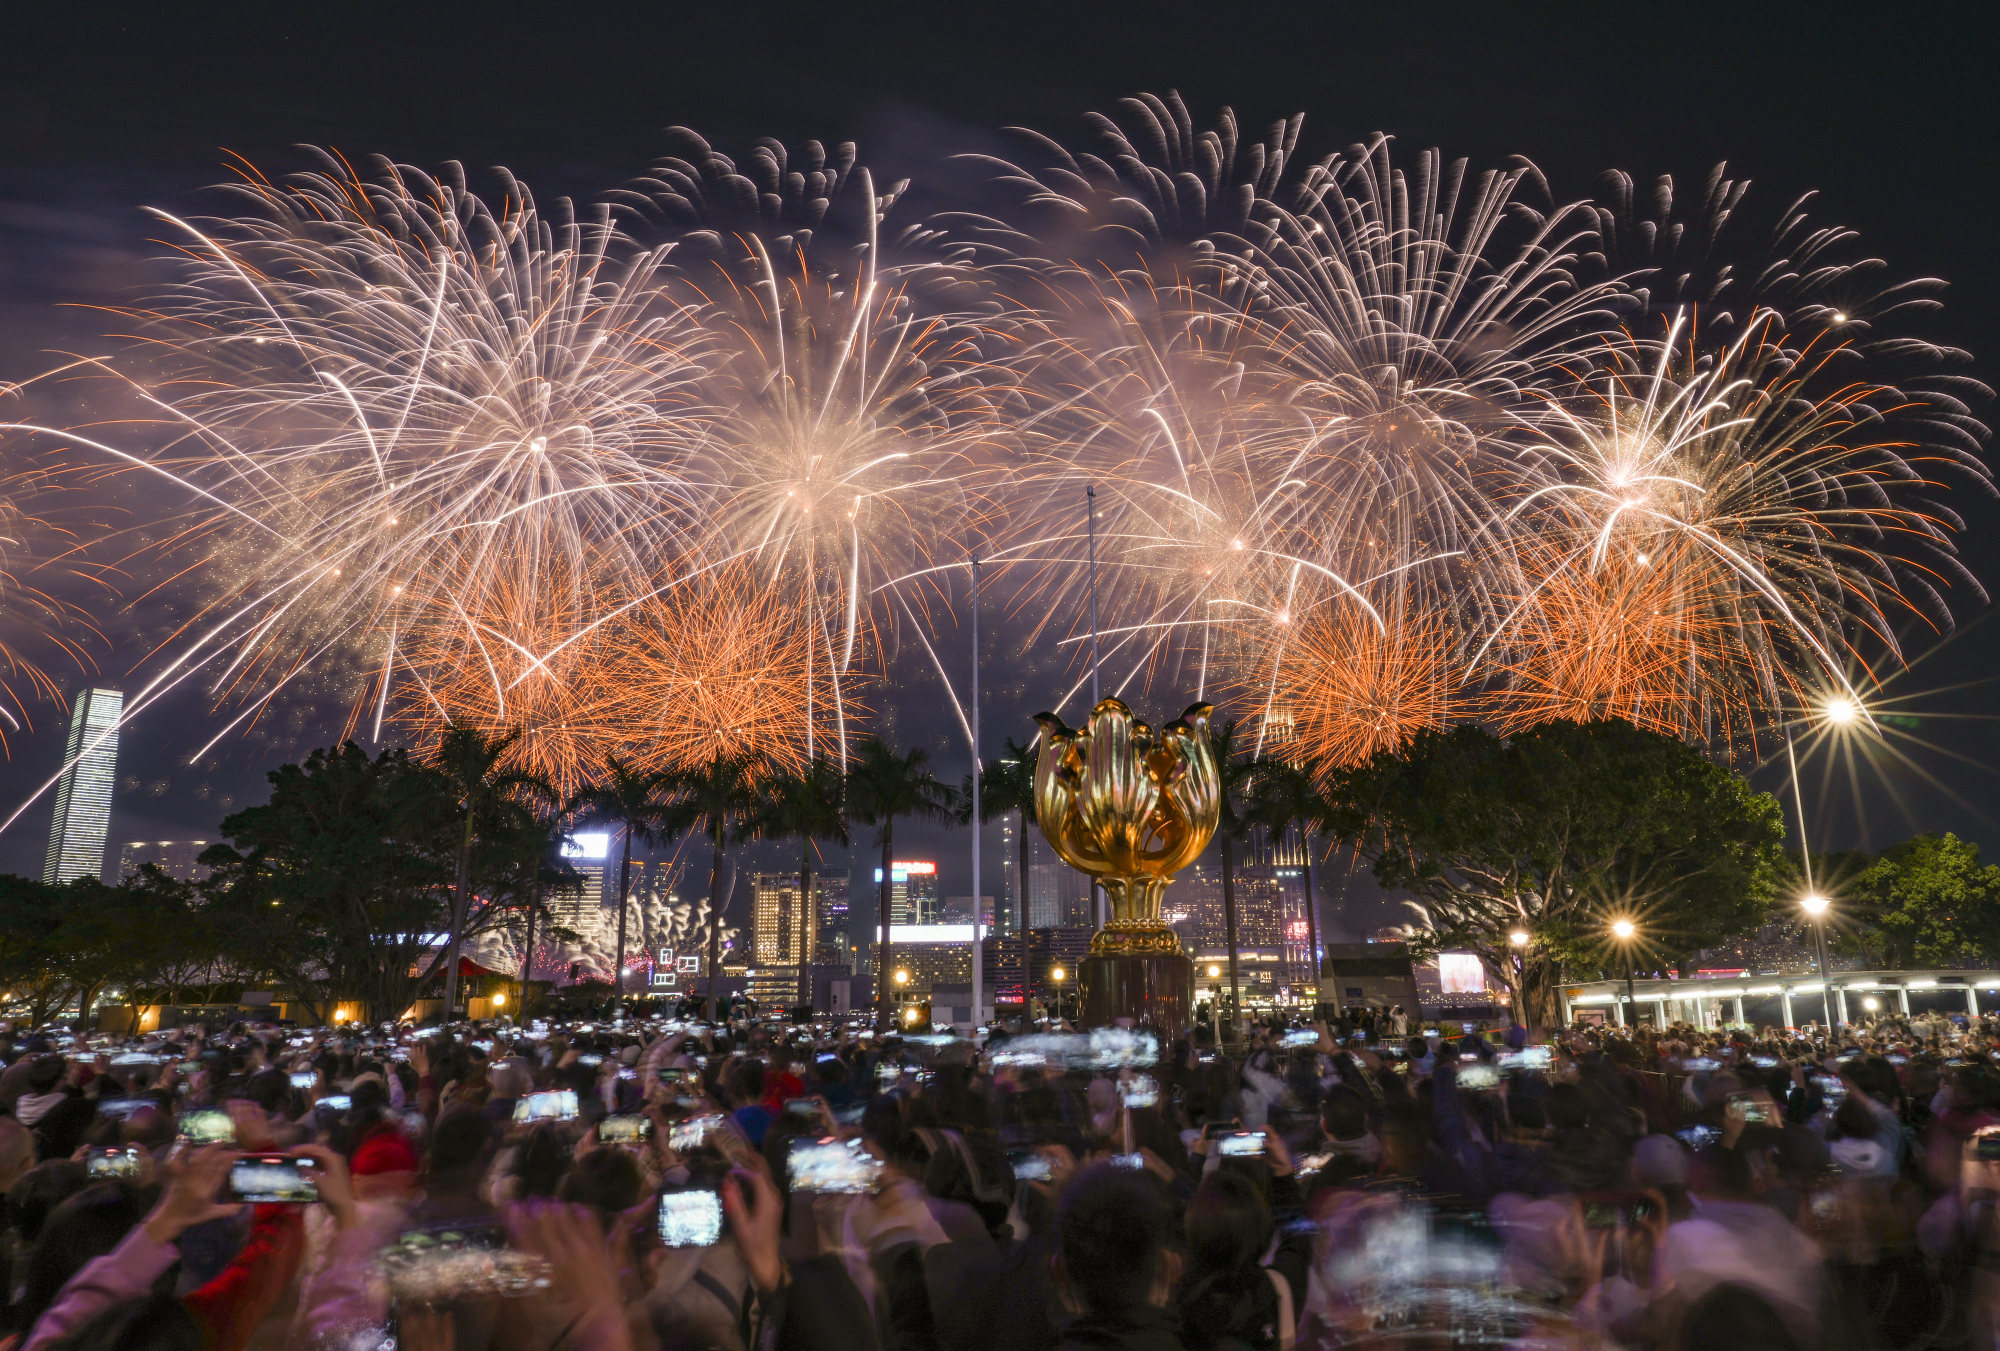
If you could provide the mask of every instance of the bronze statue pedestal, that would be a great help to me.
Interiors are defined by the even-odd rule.
[[[1079,974],[1083,1025],[1092,1028],[1116,1025],[1123,1019],[1152,1029],[1166,1042],[1179,1035],[1191,1019],[1193,992],[1193,963],[1184,953],[1142,953],[1092,954],[1081,960]]]

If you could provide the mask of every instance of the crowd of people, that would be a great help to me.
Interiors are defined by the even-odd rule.
[[[1130,1029],[890,1036],[856,1025],[745,1019],[717,1025],[647,1017],[316,1030],[240,1025],[122,1038],[20,1030],[0,1034],[0,1240],[12,1351],[309,1348],[313,1351],[581,1351],[1124,1348],[1133,1351],[1379,1347],[1903,1348],[2000,1345],[2000,1023],[1942,1017],[1827,1029],[1574,1028],[1547,1034],[1418,1025],[1345,1010],[1330,1022],[1247,1026],[1220,1044],[1207,1024],[1164,1039]]]

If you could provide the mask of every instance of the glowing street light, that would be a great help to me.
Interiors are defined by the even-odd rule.
[[[894,974],[893,979],[897,985],[903,986],[908,984],[910,977],[910,973],[905,969],[898,969]]]
[[[1812,918],[1815,935],[1819,974],[1822,984],[1824,1016],[1829,1028],[1833,1024],[1831,991],[1824,933],[1824,920],[1830,905],[1829,898],[1815,891],[1809,891],[1800,901],[1801,908]]]
[[[1529,944],[1531,935],[1525,930],[1517,929],[1509,933],[1509,941],[1515,948],[1524,948]]]
[[[1799,904],[1814,921],[1819,971],[1822,982],[1824,1018],[1830,1028],[1833,1024],[1833,994],[1827,982],[1828,970],[1824,938],[1824,917],[1829,905],[1828,899],[1817,891],[1814,883],[1811,853],[1791,721],[1787,720],[1783,726],[1794,807],[1798,822],[1801,857],[1807,892]],[[1862,704],[1848,692],[1838,692],[1828,696],[1820,703],[1819,712],[1826,726],[1839,729],[1851,728],[1863,718],[1866,711]]]
[[[1623,947],[1626,967],[1627,1002],[1630,1007],[1630,1026],[1637,1027],[1637,1012],[1634,976],[1634,958],[1631,943],[1637,933],[1637,926],[1629,919],[1617,918],[1610,925],[1611,932]]]

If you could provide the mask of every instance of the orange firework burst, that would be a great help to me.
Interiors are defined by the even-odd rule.
[[[1744,603],[1740,581],[1712,552],[1683,536],[1663,534],[1638,547],[1626,547],[1594,569],[1550,544],[1522,548],[1521,554],[1535,585],[1522,602],[1513,633],[1496,665],[1500,681],[1474,705],[1505,734],[1556,718],[1585,721],[1616,716],[1659,732],[1732,742],[1749,732],[1741,713],[1766,703],[1769,682],[1798,695],[1790,667],[1772,658],[1788,637],[1774,615]]]
[[[689,767],[720,753],[752,755],[765,770],[801,768],[815,749],[833,751],[840,743],[844,718],[858,711],[823,659],[823,642],[806,631],[794,606],[770,586],[758,584],[744,566],[722,577],[698,577],[632,604],[604,606],[612,618],[542,645],[508,637],[452,652],[428,651],[409,668],[427,675],[404,679],[390,702],[420,741],[433,742],[450,721],[468,722],[490,732],[520,729],[513,761],[571,793],[614,755],[649,769]],[[508,629],[525,634],[540,617],[531,593],[514,614],[486,616],[465,628],[492,634]],[[435,624],[424,631],[449,636],[452,630]]]
[[[1291,626],[1286,644],[1272,649],[1261,686],[1245,692],[1266,703],[1279,752],[1326,773],[1361,762],[1379,751],[1396,749],[1421,729],[1444,727],[1452,717],[1458,680],[1454,667],[1453,626],[1448,615],[1435,613],[1379,621],[1355,603],[1335,604],[1320,608]]]

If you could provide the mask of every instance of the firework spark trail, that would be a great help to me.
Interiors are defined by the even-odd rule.
[[[658,765],[755,748],[775,767],[845,747],[861,681],[885,674],[898,632],[911,633],[945,677],[937,643],[965,548],[975,544],[1035,636],[1081,650],[1086,538],[1095,533],[1108,688],[1170,682],[1237,701],[1300,753],[1346,764],[1427,725],[1613,714],[1753,754],[1758,725],[1860,663],[1899,663],[1909,620],[1949,625],[1948,589],[1977,586],[1954,557],[1947,480],[1990,486],[1960,354],[1911,335],[1938,284],[1894,281],[1796,201],[1779,214],[1766,255],[1737,274],[1727,230],[1748,189],[1716,170],[1684,221],[1663,179],[1646,199],[1615,174],[1596,200],[1559,204],[1530,165],[1478,173],[1433,151],[1398,157],[1385,136],[1304,164],[1297,117],[1246,140],[1229,112],[1201,131],[1177,98],[1143,96],[1094,121],[1088,150],[1035,135],[1015,162],[985,157],[1010,205],[889,229],[904,183],[881,192],[850,146],[757,144],[739,163],[696,138],[584,218],[542,212],[511,178],[492,207],[447,175],[384,165],[365,177],[339,161],[277,186],[252,173],[233,219],[167,222],[187,260],[185,281],[147,314],[146,361],[72,363],[117,377],[156,445],[15,425],[76,459],[78,485],[147,475],[177,497],[134,557],[167,561],[166,587],[202,586],[204,608],[166,636],[133,714],[198,675],[240,723],[309,681],[350,684],[351,721],[430,735],[451,718],[526,728],[521,755],[553,779],[577,783],[611,747]]]
[[[1033,280],[1012,293],[1046,328],[1025,366],[1037,405],[1016,431],[1043,460],[1019,552],[1054,555],[1036,574],[1065,626],[1082,580],[1074,499],[1096,484],[1106,632],[1178,631],[1146,656],[1171,673],[1190,657],[1253,710],[1313,730],[1291,744],[1332,764],[1382,747],[1374,732],[1410,709],[1411,727],[1474,717],[1621,716],[1753,752],[1755,726],[1810,687],[1843,686],[1842,666],[1865,649],[1899,660],[1898,624],[1914,616],[1946,626],[1945,586],[1977,586],[1951,554],[1958,523],[1934,476],[1987,484],[1972,382],[1940,372],[1963,355],[1890,329],[1934,302],[1934,282],[1874,285],[1875,260],[1840,260],[1852,233],[1807,222],[1802,201],[1785,210],[1772,237],[1781,251],[1743,279],[1706,259],[1748,186],[1712,175],[1693,226],[1674,221],[1668,184],[1642,220],[1627,180],[1614,181],[1611,202],[1532,208],[1545,186],[1529,166],[1476,176],[1428,151],[1405,172],[1381,137],[1287,177],[1296,123],[1275,130],[1249,166],[1234,161],[1234,119],[1198,138],[1179,103],[1148,100],[1094,125],[1102,153],[1073,156],[1042,140],[1034,164],[1001,169],[1043,232],[976,221],[972,232]],[[1643,314],[1664,295],[1686,300],[1701,318],[1653,329]],[[1869,374],[1896,365],[1918,371],[1911,385]],[[1387,633],[1413,651],[1371,652]]]
[[[711,550],[753,559],[758,583],[791,600],[805,631],[827,641],[807,651],[808,667],[830,674],[836,708],[852,702],[848,684],[884,641],[878,626],[902,618],[924,627],[935,622],[926,600],[938,589],[895,584],[927,579],[932,559],[959,551],[991,510],[970,471],[995,429],[996,375],[968,306],[983,288],[964,248],[942,247],[933,231],[884,229],[904,182],[881,193],[848,144],[828,152],[815,141],[796,156],[776,141],[763,141],[741,164],[682,129],[685,149],[619,197],[641,217],[662,217],[681,248],[673,283],[702,318],[709,351],[708,401],[716,417],[698,469]],[[845,760],[844,717],[836,717],[835,757]]]
[[[507,689],[609,605],[649,590],[656,567],[696,552],[700,494],[685,471],[706,430],[700,407],[700,325],[659,284],[669,248],[637,249],[607,222],[541,214],[523,187],[507,179],[503,205],[490,209],[454,173],[437,179],[387,164],[369,179],[333,163],[277,186],[255,176],[237,187],[248,209],[220,222],[166,219],[181,239],[188,274],[144,320],[149,338],[125,383],[164,444],[139,454],[45,428],[185,490],[189,505],[168,545],[212,549],[197,574],[210,599],[170,641],[232,647],[211,693],[258,706],[308,666],[367,654],[374,684],[354,704],[393,718],[386,687],[398,665],[483,674],[490,706],[503,717]]]

